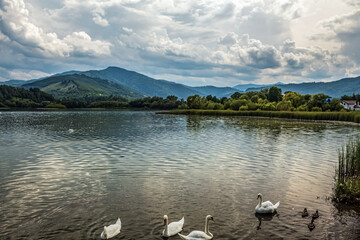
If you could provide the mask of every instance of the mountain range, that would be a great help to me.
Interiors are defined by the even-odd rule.
[[[164,80],[157,80],[142,74],[117,67],[109,67],[102,70],[78,71],[70,71],[39,79],[35,79],[26,81],[22,80],[9,80],[1,84],[27,88],[39,88],[43,91],[52,95],[57,98],[81,98],[87,96],[97,96],[120,95],[130,99],[141,98],[147,96],[154,96],[165,97],[172,95],[185,99],[189,96],[197,94],[202,96],[213,95],[219,98],[224,97],[229,97],[235,92],[256,91],[273,86],[281,88],[283,92],[290,91],[298,92],[302,94],[310,94],[323,93],[332,97],[339,97],[343,95],[350,95],[360,93],[360,77],[352,78],[347,78],[331,82],[319,82],[292,84],[277,83],[272,85],[240,84],[233,87],[219,87],[211,86],[191,87],[186,85]]]

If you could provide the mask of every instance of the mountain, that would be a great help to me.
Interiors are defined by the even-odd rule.
[[[228,87],[223,87],[205,86],[202,86],[198,87],[192,87],[190,88],[200,93],[199,95],[205,96],[210,95],[215,96],[219,98],[226,97],[230,97],[231,95],[239,90],[234,88]]]
[[[281,88],[283,92],[289,91],[298,92],[302,94],[312,94],[323,93],[332,97],[339,98],[344,95],[360,94],[360,76],[355,78],[345,78],[340,80],[329,82],[310,82],[312,83],[287,84],[275,85],[280,88]],[[258,91],[265,87],[259,88],[250,88],[246,91]]]
[[[129,71],[125,69],[116,67],[109,67],[103,70],[94,70],[82,72],[85,75],[94,78],[99,78],[107,80],[119,84],[148,96],[166,97],[170,95],[174,95],[180,98],[186,98],[192,95],[198,94],[200,93],[185,85],[172,82],[164,80],[157,80],[144,75],[133,71]]]
[[[244,92],[249,89],[263,88],[267,88],[273,86],[284,85],[283,83],[279,82],[275,84],[262,85],[258,84],[240,84],[233,87],[234,88],[240,91]]]
[[[0,85],[6,85],[16,87],[20,87],[24,84],[26,84],[32,82],[40,80],[38,79],[34,79],[32,80],[9,80],[4,82],[0,82]]]
[[[120,95],[127,98],[132,99],[140,98],[144,97],[144,95],[131,89],[125,87],[121,85],[114,83],[110,81],[97,78],[92,78],[84,75],[74,74],[69,75],[62,75],[49,77],[44,79],[22,85],[25,89],[34,88],[38,88],[43,91],[52,95],[56,98],[71,98],[80,99],[86,97],[106,96],[113,95]]]

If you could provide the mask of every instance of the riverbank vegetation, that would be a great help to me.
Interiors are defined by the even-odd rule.
[[[303,95],[299,93],[291,92],[286,92],[283,96],[281,89],[274,86],[267,89],[263,89],[257,93],[255,91],[243,93],[236,92],[229,98],[223,98],[219,99],[213,96],[202,97],[198,95],[191,96],[187,98],[187,107],[190,109],[224,110],[228,109],[238,111],[254,111],[258,110],[265,111],[289,111],[312,112],[318,112],[341,111],[343,107],[340,99],[333,98],[333,99],[326,95],[321,93],[313,95],[307,94]]]
[[[339,121],[358,123],[360,123],[360,112],[354,112],[356,111],[348,112],[307,112],[285,111],[245,111],[223,110],[214,110],[192,109],[181,109],[177,110],[173,110],[160,113],[186,115],[202,115],[225,116],[239,116],[258,117],[279,118],[294,119],[303,120]]]
[[[339,152],[338,161],[338,166],[336,170],[335,200],[342,203],[346,203],[350,204],[355,203],[360,204],[360,138],[355,140],[350,140],[343,146]]]

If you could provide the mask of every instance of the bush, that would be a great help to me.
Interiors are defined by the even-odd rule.
[[[322,112],[322,109],[319,107],[312,107],[311,111],[314,112]]]
[[[46,108],[58,108],[62,109],[66,108],[66,106],[62,104],[58,103],[51,103],[47,105],[46,104]]]
[[[248,110],[248,106],[241,106],[239,109],[239,111],[247,111]]]

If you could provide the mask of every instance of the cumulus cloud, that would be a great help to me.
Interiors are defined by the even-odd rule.
[[[23,49],[25,54],[33,54],[34,52],[40,55],[49,57],[54,56],[67,57],[73,54],[108,55],[110,54],[110,48],[111,44],[105,41],[101,41],[99,40],[93,41],[87,33],[83,32],[74,32],[68,35],[64,39],[59,38],[57,34],[53,32],[46,32],[41,28],[32,23],[29,18],[29,12],[23,0],[5,0],[0,6],[0,23],[2,34],[22,49]]]
[[[360,15],[360,9],[352,12],[352,13],[335,17],[329,20],[323,22],[322,25],[328,32],[328,34],[324,36],[329,39],[334,40],[341,44],[341,51],[344,55],[349,56],[353,59],[358,63],[360,63],[360,47],[359,43],[360,35],[360,27],[359,23]]]
[[[293,26],[319,11],[326,11],[326,9],[311,9],[313,5],[303,0],[255,0],[235,1],[231,0],[219,1],[165,0],[151,1],[129,0],[120,1],[116,0],[97,1],[69,0],[53,3],[36,0],[2,0],[0,4],[0,51],[5,57],[0,60],[0,66],[10,71],[17,71],[23,67],[26,74],[31,68],[38,65],[37,71],[44,72],[47,68],[56,73],[61,65],[71,69],[82,68],[98,68],[114,65],[125,67],[153,76],[169,76],[177,80],[186,79],[201,82],[207,81],[219,85],[232,85],[241,80],[249,81],[279,78],[284,75],[286,79],[317,79],[328,78],[332,75],[350,74],[359,71],[351,59],[359,59],[360,54],[356,45],[360,30],[356,21],[360,17],[356,11],[329,19],[317,25],[315,21],[310,24],[318,26],[314,31],[322,41],[336,41],[341,48],[337,49],[324,48],[321,44],[311,46],[302,44],[294,38],[301,28],[294,29]],[[350,8],[358,6],[356,0],[346,0],[348,5],[335,1]]]
[[[92,15],[93,13],[93,19],[94,23],[98,24],[99,25],[104,27],[109,25],[108,21],[104,18],[104,14],[105,14],[103,9],[100,8],[98,9],[93,10]]]

